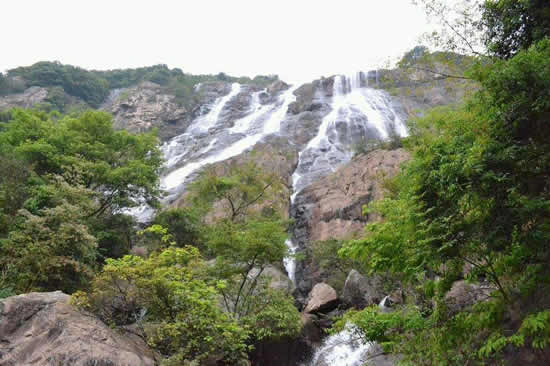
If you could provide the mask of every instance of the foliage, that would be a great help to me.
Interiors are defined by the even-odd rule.
[[[224,217],[232,221],[240,221],[249,214],[261,210],[268,216],[280,209],[277,205],[283,197],[281,178],[272,173],[268,173],[252,162],[239,165],[232,164],[225,166],[226,174],[221,175],[213,168],[205,170],[199,179],[194,182],[191,191],[193,205],[204,212],[210,211],[215,203],[222,204]]]
[[[550,260],[547,244],[550,239],[550,171],[550,132],[547,121],[550,110],[550,40],[546,39],[508,60],[475,67],[470,73],[483,85],[480,93],[462,108],[436,110],[416,122],[415,134],[406,141],[414,156],[395,180],[393,194],[367,208],[381,214],[385,220],[367,225],[367,238],[350,242],[341,252],[356,259],[361,259],[371,271],[388,271],[403,279],[427,297],[419,306],[421,322],[417,311],[385,315],[370,311],[355,314],[353,319],[368,336],[395,346],[418,364],[463,364],[491,359],[506,346],[544,348],[548,339],[548,318],[544,310],[550,304],[544,295],[550,287],[550,271],[544,264]],[[444,299],[453,282],[463,276],[465,266],[472,269],[465,274],[469,280],[487,283],[494,289],[491,299],[454,315],[446,309]],[[506,319],[519,316],[523,325],[517,323],[507,324]],[[425,281],[438,275],[439,281]],[[379,335],[372,333],[383,326]]]
[[[71,186],[60,178],[51,185],[41,188],[51,193],[50,200],[56,203],[50,207],[46,207],[39,210],[34,214],[24,209],[19,211],[22,220],[1,244],[1,253],[0,264],[5,272],[5,276],[16,291],[20,293],[35,290],[60,290],[71,293],[84,286],[92,277],[97,254],[97,239],[91,235],[85,223],[85,216],[94,209],[93,193],[80,186]]]
[[[151,134],[133,135],[123,131],[115,131],[112,126],[112,117],[106,113],[97,111],[88,111],[76,116],[66,116],[58,121],[42,112],[14,109],[11,114],[12,119],[0,134],[0,142],[3,149],[12,151],[26,163],[33,166],[33,170],[37,175],[54,174],[62,175],[70,184],[81,184],[86,188],[102,193],[100,199],[101,203],[96,214],[102,213],[108,210],[114,212],[124,207],[134,206],[139,199],[155,203],[159,193],[157,186],[161,160],[156,138]]]
[[[148,259],[132,256],[126,256],[118,260],[108,259],[101,273],[92,283],[92,290],[87,294],[80,293],[74,296],[74,303],[97,313],[105,322],[120,325],[136,322],[144,327],[149,343],[173,362],[203,361],[211,356],[233,364],[239,364],[245,360],[247,347],[245,342],[248,333],[229,316],[223,313],[219,306],[216,288],[220,284],[205,277],[205,266],[197,249],[189,246],[182,248],[169,248],[152,255]]]
[[[361,270],[363,266],[361,262],[354,260],[349,257],[343,257],[336,254],[344,246],[345,240],[330,239],[329,240],[313,242],[311,250],[311,257],[314,264],[323,272],[323,277],[327,277],[325,281],[332,287],[339,291],[343,290],[343,289],[347,276],[352,269]]]
[[[185,74],[179,68],[170,69],[165,65],[161,64],[133,69],[119,69],[103,71],[90,71],[77,67],[56,62],[50,62],[42,61],[27,67],[20,67],[9,70],[7,75],[0,74],[0,95],[22,92],[26,87],[37,86],[49,88],[45,107],[62,111],[67,111],[68,103],[65,94],[79,98],[92,107],[97,108],[105,101],[111,90],[135,86],[144,81],[149,81],[160,85],[167,93],[175,95],[178,103],[187,107],[192,107],[197,100],[198,95],[193,88],[199,83],[216,81],[237,82],[251,84],[264,87],[279,79],[276,75],[264,76],[259,75],[252,79],[248,77],[232,77],[221,73],[217,75],[199,75]]]
[[[542,0],[516,1],[518,0],[489,0],[484,2],[483,9],[482,23],[485,30],[485,37],[484,42],[491,53],[500,58],[507,59],[514,56],[518,51],[527,49],[531,44],[550,36],[550,5],[548,1]]]
[[[17,93],[23,92],[25,88],[24,82],[15,78],[11,78],[4,74],[0,72],[0,96]]]
[[[453,1],[437,0],[413,0],[427,15],[429,19],[435,22],[434,30],[423,37],[425,41],[436,49],[468,55],[481,55],[485,54],[485,50],[482,37],[480,30],[482,26],[480,9],[482,8],[483,0],[457,0]]]
[[[253,163],[242,165],[234,165],[227,167],[227,174],[219,177],[214,170],[205,171],[192,186],[192,200],[212,223],[204,228],[203,236],[207,254],[216,259],[210,271],[213,277],[223,280],[225,285],[219,288],[225,309],[246,325],[256,321],[272,325],[258,333],[258,329],[250,328],[257,340],[269,337],[278,337],[297,333],[299,329],[299,317],[290,295],[270,287],[270,280],[264,273],[269,266],[279,265],[288,251],[285,244],[287,224],[280,216],[276,203],[281,193],[281,185],[280,178],[265,172]],[[284,311],[284,316],[277,312]]]
[[[270,288],[271,287],[264,285],[257,289],[254,295],[248,299],[249,305],[251,310],[247,316],[241,318],[241,324],[250,331],[251,337],[256,343],[265,340],[275,340],[287,337],[291,338],[297,336],[301,330],[301,321],[300,314],[297,310],[294,304],[294,299],[286,293],[282,291]]]
[[[81,68],[68,65],[63,65],[58,62],[38,62],[31,66],[27,67],[19,67],[8,71],[8,76],[17,76],[22,78],[28,86],[40,86],[45,87],[60,86],[69,94],[80,98],[93,107],[98,107],[105,99],[109,92],[108,84],[104,79],[96,77],[91,73]]]
[[[87,286],[99,264],[107,257],[120,257],[129,251],[134,233],[132,218],[120,213],[124,208],[134,205],[139,198],[154,202],[158,194],[158,171],[160,167],[160,158],[155,137],[151,135],[131,135],[125,132],[113,130],[110,116],[102,112],[91,111],[61,118],[55,113],[14,109],[8,114],[9,120],[0,129],[0,152],[4,173],[0,178],[0,262],[2,269],[1,287],[11,287],[17,293],[33,290],[62,290],[70,293]]]
[[[169,209],[163,210],[156,215],[153,221],[153,223],[161,226],[167,229],[174,237],[175,245],[179,247],[191,244],[199,248],[202,248],[201,227],[199,214],[194,210],[190,208],[171,208]]]
[[[250,217],[245,221],[237,223],[227,220],[223,220],[209,227],[205,235],[208,252],[216,258],[215,264],[212,268],[212,274],[226,280],[226,287],[221,290],[225,306],[235,317],[240,318],[246,316],[251,312],[257,311],[251,305],[263,273],[268,265],[280,263],[288,250],[284,243],[286,236],[286,229],[280,222],[270,218]]]

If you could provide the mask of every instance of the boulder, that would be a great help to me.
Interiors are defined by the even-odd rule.
[[[309,294],[307,304],[304,310],[305,313],[328,312],[332,310],[338,305],[339,301],[338,296],[336,292],[332,287],[325,283],[317,283],[313,288]]]
[[[31,293],[10,297],[0,301],[0,366],[29,365],[73,365],[77,366],[92,365],[155,365],[155,355],[147,346],[144,340],[137,335],[129,332],[120,333],[112,329],[91,314],[79,312],[68,303],[70,296],[59,291],[43,293]]]
[[[485,286],[476,284],[469,284],[464,280],[455,281],[445,296],[445,302],[451,314],[455,314],[461,311],[468,309],[476,303],[482,301],[487,300],[494,289],[489,286]]]
[[[260,277],[270,281],[269,283],[269,287],[275,290],[282,291],[290,294],[295,291],[295,286],[286,274],[281,270],[273,266],[269,265],[264,268],[264,269]],[[259,271],[257,268],[253,268],[249,274],[249,277],[252,279],[256,277]]]
[[[378,304],[384,297],[383,281],[380,276],[373,276],[367,277],[362,275],[356,270],[352,269],[349,273],[345,282],[342,296],[342,300],[346,305],[361,309],[371,305]]]

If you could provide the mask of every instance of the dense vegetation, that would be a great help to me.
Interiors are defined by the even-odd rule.
[[[504,31],[500,36],[488,33],[488,49],[494,53],[490,58],[480,57],[466,76],[479,82],[480,90],[462,106],[435,110],[412,124],[414,134],[404,142],[413,155],[397,178],[387,183],[388,197],[365,208],[381,215],[384,221],[368,224],[366,238],[348,242],[340,252],[345,257],[360,261],[372,272],[389,274],[401,282],[407,301],[391,313],[381,313],[376,307],[349,312],[340,324],[350,321],[356,324],[363,338],[380,342],[386,350],[402,354],[404,364],[451,365],[497,363],[505,360],[512,365],[522,361],[526,353],[535,364],[549,362],[550,332],[550,271],[547,264],[550,260],[550,125],[550,31],[546,25],[528,14],[537,11],[544,13],[548,7],[546,2],[488,1],[484,16]],[[466,296],[475,297],[477,303],[458,307],[453,301],[462,279],[470,283]],[[505,32],[516,32],[521,42],[511,44]],[[532,23],[510,30],[511,25],[519,21]],[[516,10],[520,3],[528,10]]]
[[[95,313],[108,324],[119,326],[136,323],[143,328],[149,343],[167,358],[166,364],[179,364],[213,359],[233,365],[245,362],[252,347],[262,341],[295,336],[302,325],[287,283],[272,284],[271,276],[286,254],[285,241],[287,226],[273,202],[282,201],[279,179],[250,164],[243,167],[230,166],[223,178],[207,170],[191,190],[191,204],[188,208],[164,210],[155,217],[151,226],[139,232],[133,219],[124,213],[126,209],[142,202],[155,206],[159,197],[158,178],[161,162],[157,138],[151,134],[135,135],[113,129],[111,116],[104,112],[90,111],[63,117],[56,113],[13,109],[6,114],[0,130],[0,155],[3,171],[0,179],[0,297],[33,291],[61,290],[74,296],[74,303]]]
[[[71,293],[87,282],[103,259],[127,251],[131,245],[127,234],[132,226],[131,220],[120,214],[121,210],[134,204],[136,200],[143,199],[155,204],[159,194],[157,183],[161,160],[156,138],[151,135],[132,135],[124,131],[113,131],[111,115],[101,112],[90,111],[77,116],[69,116],[59,119],[57,115],[14,109],[9,114],[9,121],[0,127],[0,153],[3,171],[0,181],[0,259],[1,269],[0,288],[10,287],[17,292],[60,289]]]

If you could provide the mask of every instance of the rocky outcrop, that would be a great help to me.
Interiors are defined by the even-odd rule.
[[[403,149],[395,150],[377,150],[365,155],[360,155],[334,173],[314,183],[302,191],[297,197],[291,215],[295,218],[294,235],[294,240],[302,250],[307,251],[312,242],[332,239],[345,239],[360,236],[364,229],[365,224],[370,220],[376,220],[376,216],[362,214],[362,207],[372,201],[382,198],[384,180],[393,176],[397,173],[401,164],[409,158],[409,154]],[[307,259],[297,264],[297,286],[302,294],[307,294],[313,285],[322,280],[312,262]]]
[[[155,358],[153,353],[139,336],[129,333],[118,333],[93,316],[79,312],[68,303],[70,296],[57,291],[46,293],[32,293],[11,297],[0,301],[0,366],[37,365],[73,365],[78,366],[101,365],[155,365]]]
[[[328,312],[333,309],[338,305],[339,301],[338,295],[334,289],[330,286],[324,283],[319,283],[314,286],[309,295],[306,307],[305,306],[304,312],[307,313]]]
[[[0,110],[6,109],[14,107],[30,108],[34,106],[44,102],[48,96],[48,89],[41,87],[35,86],[27,89],[22,93],[15,94],[2,97],[0,97]]]
[[[267,265],[263,270],[260,276],[269,282],[269,287],[275,290],[285,292],[291,294],[295,290],[295,286],[285,273],[279,269],[273,266]],[[249,278],[254,279],[258,275],[259,269],[253,268],[249,274]]]
[[[445,294],[445,303],[450,313],[455,314],[469,308],[478,302],[487,300],[494,289],[492,287],[468,283],[464,280],[461,280],[454,282],[450,290]]]
[[[103,106],[104,109],[113,114],[115,127],[121,129],[125,129],[131,132],[144,132],[149,131],[154,128],[159,128],[159,137],[165,139],[181,133],[186,129],[191,121],[191,115],[185,107],[179,105],[175,100],[175,96],[164,92],[160,85],[146,81],[135,87],[119,91],[117,96]]]
[[[361,275],[357,270],[351,270],[346,279],[342,295],[342,300],[346,305],[361,309],[374,304],[379,304],[385,295],[382,278],[376,275],[368,277]]]

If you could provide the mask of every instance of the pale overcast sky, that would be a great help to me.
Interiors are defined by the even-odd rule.
[[[390,57],[395,58],[414,46],[421,34],[428,29],[427,21],[422,11],[411,4],[411,0],[157,0],[1,0],[0,30],[2,53],[0,57],[0,71],[15,67],[28,65],[41,60],[58,61],[91,69],[106,69],[136,67],[163,63],[190,73],[216,73],[222,71],[231,75],[278,74],[283,80],[291,82],[306,81],[333,74],[372,68],[381,64]]]

